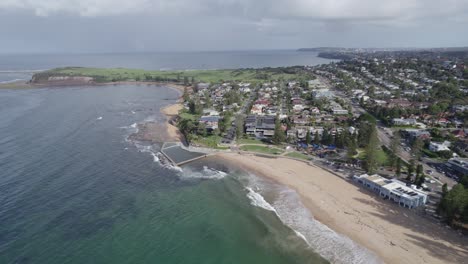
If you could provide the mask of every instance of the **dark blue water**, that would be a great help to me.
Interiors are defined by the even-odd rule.
[[[153,53],[87,54],[24,54],[0,55],[0,82],[10,81],[16,79],[29,79],[33,71],[69,66],[98,67],[115,67],[134,68],[152,70],[176,70],[199,69],[221,69],[244,68],[274,67],[304,65],[316,65],[330,62],[330,60],[317,57],[317,53],[307,52],[299,52],[291,50],[280,50],[278,51],[241,51],[219,52]]]

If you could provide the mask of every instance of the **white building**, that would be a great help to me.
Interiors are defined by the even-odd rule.
[[[429,150],[433,152],[447,151],[451,151],[450,150],[449,148],[451,144],[449,141],[445,141],[442,143],[434,142],[430,142],[429,146]]]
[[[392,180],[384,178],[376,174],[370,176],[366,174],[361,175],[357,175],[353,176],[353,180],[358,183],[362,185],[376,193],[383,198],[397,203],[401,206],[412,209],[426,204],[428,197],[426,193],[417,189],[406,186],[404,183],[397,180]]]
[[[394,125],[401,126],[407,126],[416,125],[417,123],[416,119],[406,119],[398,118],[394,118],[392,121]]]

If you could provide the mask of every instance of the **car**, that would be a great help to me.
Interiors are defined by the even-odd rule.
[[[432,170],[427,170],[426,173],[430,175],[434,173],[433,172]]]

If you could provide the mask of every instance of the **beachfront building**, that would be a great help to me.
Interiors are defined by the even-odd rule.
[[[275,123],[275,117],[273,116],[266,116],[252,115],[248,115],[245,121],[245,131],[247,135],[262,138],[267,137],[271,137],[274,135]]]
[[[415,188],[410,187],[406,186],[403,182],[396,180],[391,179],[387,179],[376,174],[372,175],[365,174],[361,175],[354,175],[352,180],[364,186],[377,194],[384,199],[388,199],[398,204],[403,207],[412,209],[426,204],[428,197],[426,193]]]
[[[464,158],[454,158],[452,159],[451,159],[446,163],[447,167],[448,167],[455,171],[458,175],[463,176],[468,176],[468,159]]]

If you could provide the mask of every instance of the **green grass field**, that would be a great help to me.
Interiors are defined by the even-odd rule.
[[[221,137],[212,135],[214,136],[201,137],[200,135],[192,140],[192,143],[203,146],[211,148],[218,148],[218,144],[220,143],[221,139]]]
[[[45,81],[52,76],[80,76],[93,77],[96,82],[138,81],[159,81],[184,82],[185,79],[191,82],[193,77],[198,82],[242,81],[247,82],[253,82],[271,80],[308,80],[312,76],[301,67],[275,68],[251,69],[219,70],[201,70],[179,71],[151,71],[139,69],[111,68],[94,68],[72,67],[64,67],[50,70],[35,74],[34,77],[36,81]]]
[[[387,153],[383,152],[385,151],[379,148],[378,152],[377,153],[377,158],[378,164],[382,166],[384,165],[388,165],[389,161],[389,157],[388,157]],[[358,150],[359,152],[357,158],[361,160],[365,160],[366,158],[366,154],[365,150]]]
[[[240,147],[241,150],[246,151],[261,153],[266,154],[278,155],[283,153],[283,151],[279,149],[275,148],[272,148],[264,146],[250,145],[245,145]]]
[[[260,140],[251,138],[246,138],[248,139],[238,139],[237,142],[239,144],[263,144],[265,145],[268,144]]]
[[[285,155],[285,156],[294,158],[306,160],[310,160],[310,157],[309,156],[302,153],[296,152],[292,152]]]

